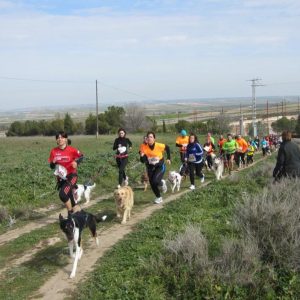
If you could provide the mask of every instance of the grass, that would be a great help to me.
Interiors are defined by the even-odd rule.
[[[78,292],[74,297],[78,299],[156,299],[180,298],[192,299],[195,291],[191,291],[190,296],[181,294],[180,281],[173,285],[162,277],[159,272],[154,272],[151,261],[157,261],[163,252],[163,245],[162,241],[166,238],[175,237],[178,233],[183,232],[188,224],[193,224],[201,226],[204,236],[209,240],[208,249],[209,256],[213,257],[220,254],[221,244],[224,237],[238,237],[238,233],[232,224],[231,218],[235,203],[241,199],[244,191],[255,193],[261,191],[261,182],[257,177],[250,181],[247,177],[247,170],[239,172],[240,176],[246,179],[234,182],[225,180],[206,187],[168,204],[164,209],[156,213],[149,219],[138,225],[136,230],[119,243],[100,260],[95,270],[86,281],[82,283]],[[211,287],[216,294],[218,287]]]

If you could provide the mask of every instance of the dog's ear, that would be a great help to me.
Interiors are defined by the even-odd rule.
[[[60,213],[59,216],[59,220],[62,221],[64,219]]]

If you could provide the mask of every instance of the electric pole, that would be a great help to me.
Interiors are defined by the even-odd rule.
[[[254,137],[257,136],[257,132],[256,115],[256,92],[255,88],[259,86],[265,86],[261,84],[258,82],[262,79],[257,78],[253,78],[255,79],[247,80],[252,82],[251,86],[252,88],[252,117],[253,135]]]
[[[268,99],[267,101],[267,132],[269,136],[269,110]]]
[[[99,130],[98,126],[99,124],[98,115],[98,90],[97,79],[96,81],[96,139],[98,139],[98,128]]]

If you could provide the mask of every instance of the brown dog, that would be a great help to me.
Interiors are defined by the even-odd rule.
[[[132,189],[128,186],[123,186],[125,187],[121,187],[116,190],[115,189],[114,195],[116,206],[117,216],[118,218],[122,218],[121,224],[125,224],[128,217],[128,221],[130,218],[131,212],[134,202],[134,195]]]
[[[141,182],[144,186],[144,191],[146,191],[148,186],[149,180],[147,171],[145,171],[141,176]]]

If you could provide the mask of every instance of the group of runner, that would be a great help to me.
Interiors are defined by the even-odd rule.
[[[260,142],[257,136],[254,140],[250,139],[247,141],[239,135],[235,137],[229,133],[226,138],[221,134],[217,142],[209,132],[203,145],[199,142],[197,135],[193,133],[188,134],[184,128],[176,139],[176,145],[179,149],[181,165],[187,165],[186,171],[189,175],[191,185],[190,190],[195,190],[195,177],[199,178],[200,182],[204,182],[205,178],[202,170],[205,165],[210,171],[213,165],[213,158],[217,155],[223,158],[224,164],[228,169],[230,173],[236,164],[238,168],[242,167],[253,162],[253,158],[254,152],[260,148],[265,149],[270,146],[270,142],[274,145],[275,137],[264,139]],[[80,209],[76,204],[77,174],[77,170],[78,164],[83,160],[83,154],[77,149],[71,146],[67,134],[63,131],[56,134],[57,147],[52,149],[48,160],[57,178],[57,187],[61,201],[64,202],[69,214]],[[163,178],[166,168],[166,163],[171,165],[171,160],[170,147],[166,144],[157,142],[155,132],[149,131],[144,138],[142,143],[139,148],[140,161],[145,164],[151,188],[155,196],[154,203],[158,204],[163,202],[161,194],[167,192],[167,187],[166,182]],[[132,147],[132,142],[127,137],[125,129],[121,128],[118,131],[118,136],[115,140],[112,148],[115,152],[115,157],[118,170],[118,183],[117,188],[129,184],[129,179],[126,173],[126,166],[128,163],[128,152]],[[245,155],[247,159],[245,162]]]

